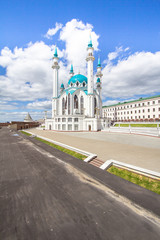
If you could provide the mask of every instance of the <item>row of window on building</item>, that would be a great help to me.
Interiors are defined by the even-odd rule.
[[[156,115],[150,115],[144,116],[145,115],[141,116],[137,116],[133,117],[133,116],[128,117],[130,116],[124,117],[118,117],[117,120],[128,120],[132,119],[130,120],[139,119],[155,119],[156,117]],[[160,120],[160,115],[158,117]]]
[[[71,121],[78,122],[79,119],[77,118],[55,118],[55,122],[66,122],[68,119],[68,122],[73,122]]]
[[[114,113],[116,112],[112,113],[108,113],[107,115],[110,116],[114,115],[113,116],[117,114],[120,115],[121,115],[125,114],[123,115],[128,114],[141,113],[150,112],[154,112],[157,110],[154,108],[152,109],[144,109],[140,110],[128,111],[120,112]],[[160,112],[160,108],[156,109]],[[105,113],[105,110],[104,111]]]
[[[78,131],[79,129],[79,125],[77,124],[71,125],[73,124],[67,124],[69,125],[65,124],[55,124],[55,128],[56,130],[60,130],[65,131],[63,130],[71,131],[75,130],[73,131]],[[51,130],[51,127],[50,128]]]
[[[116,107],[106,109],[106,111],[111,111],[124,109],[128,108],[141,107],[153,105],[158,104],[160,104],[160,100],[156,100],[158,101],[153,101],[147,102],[143,103],[145,102],[136,104],[127,105]]]

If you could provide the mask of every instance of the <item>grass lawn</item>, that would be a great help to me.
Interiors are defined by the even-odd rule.
[[[27,132],[23,131],[19,131],[22,133],[28,136],[31,136],[31,134]]]
[[[157,127],[157,124],[119,124],[115,124],[114,127],[119,127],[119,126],[120,125],[120,127],[125,127],[129,127],[129,125],[132,127]]]
[[[70,155],[82,160],[86,159],[87,156],[80,154],[71,150],[67,149],[55,144],[42,139],[37,137],[34,138],[44,143],[49,145],[50,146],[51,146],[57,149]]]
[[[145,188],[158,194],[160,194],[160,181],[158,180],[153,179],[136,173],[123,169],[113,166],[106,170],[111,173],[127,180],[140,186]]]
[[[41,138],[35,137],[36,140],[37,138],[37,140],[49,145],[50,146],[55,148],[70,155],[74,157],[82,160],[86,159],[87,156],[81,154],[70,150],[66,148],[59,146],[53,143],[47,142],[49,141],[44,140]],[[27,135],[27,136],[31,136],[32,134],[22,131],[20,132]]]
[[[70,155],[81,160],[87,159],[86,158],[87,156],[81,154],[70,150],[62,147],[58,145],[52,143],[37,137],[34,138],[36,139],[57,149]],[[30,136],[32,135],[24,131],[20,131],[24,134],[26,134],[26,135]]]

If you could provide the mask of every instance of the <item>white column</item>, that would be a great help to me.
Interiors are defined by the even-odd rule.
[[[53,68],[53,98],[57,98],[58,96],[58,69],[57,68]]]
[[[88,61],[88,94],[93,94],[93,61],[94,60],[90,59]]]

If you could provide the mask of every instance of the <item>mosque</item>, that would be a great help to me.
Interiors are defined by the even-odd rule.
[[[102,96],[101,92],[102,88],[102,77],[100,57],[98,60],[97,71],[96,75],[97,79],[96,84],[96,88],[94,89],[93,60],[95,60],[94,55],[94,50],[91,38],[87,48],[87,55],[86,59],[87,63],[87,77],[81,74],[74,74],[73,65],[71,65],[69,80],[66,89],[63,82],[60,87],[60,91],[58,91],[59,87],[58,86],[59,81],[58,76],[58,72],[60,67],[58,63],[59,57],[58,59],[57,49],[56,47],[53,59],[53,66],[52,64],[53,72],[53,87],[52,110],[52,118],[45,120],[45,130],[68,131],[100,131],[103,127],[104,121],[102,117]]]

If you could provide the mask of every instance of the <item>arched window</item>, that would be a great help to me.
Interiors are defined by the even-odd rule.
[[[63,97],[62,102],[62,115],[66,114],[65,113],[65,99]]]
[[[65,107],[66,110],[67,108],[67,97],[66,95]]]
[[[95,97],[94,99],[94,114],[96,114],[97,110],[97,102]]]
[[[68,114],[70,114],[70,92],[68,95]]]
[[[81,110],[81,114],[84,114],[84,99],[82,95],[80,99]]]
[[[78,109],[78,98],[76,94],[74,97],[74,109]]]

